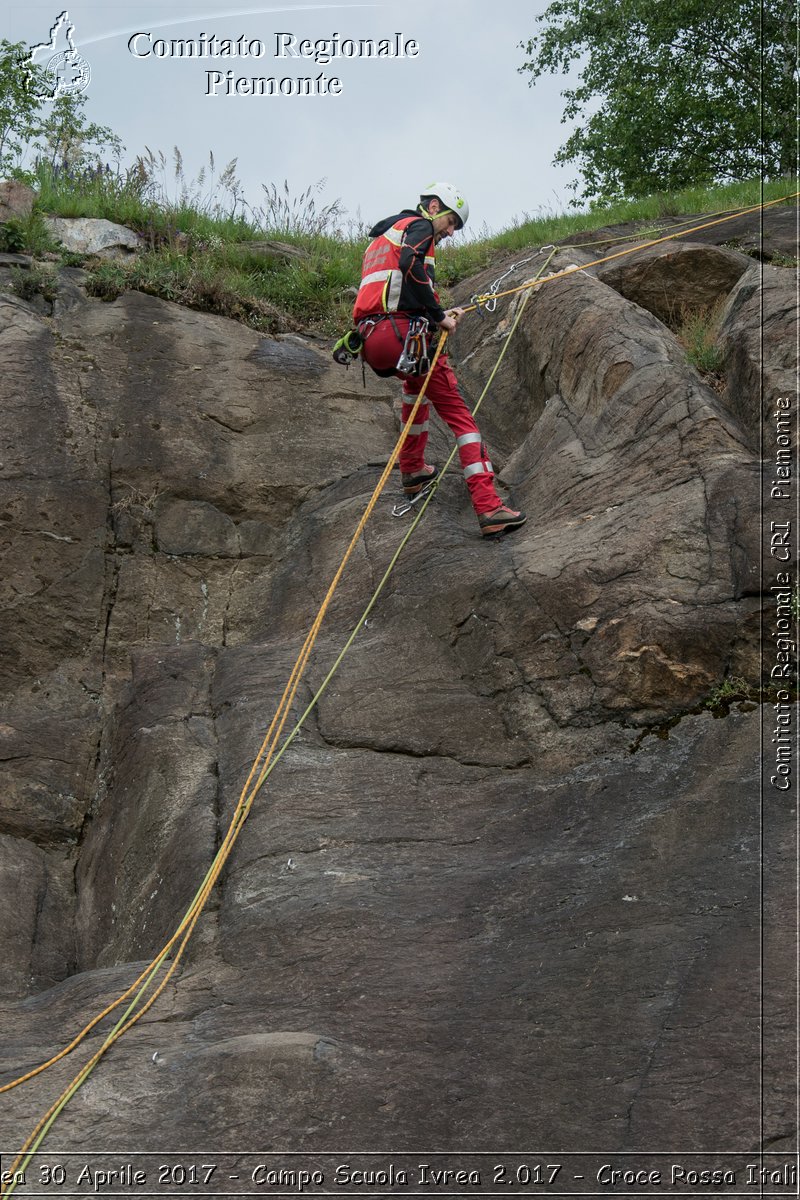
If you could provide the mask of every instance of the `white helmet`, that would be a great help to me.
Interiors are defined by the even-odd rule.
[[[455,186],[448,182],[438,181],[425,186],[421,194],[425,197],[435,197],[439,199],[444,207],[441,215],[452,211],[460,221],[460,228],[466,225],[469,213],[469,207],[466,200]]]

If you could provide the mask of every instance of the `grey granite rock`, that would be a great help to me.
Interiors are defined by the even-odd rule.
[[[175,978],[149,1013],[107,1056],[56,1125],[59,1148],[118,1149],[121,1121],[129,1146],[291,1147],[572,1148],[616,1153],[653,1148],[796,1147],[791,1071],[796,934],[780,915],[792,908],[797,826],[791,799],[761,783],[760,746],[770,740],[770,708],[687,714],[728,676],[759,683],[759,470],[744,417],[704,383],[662,321],[590,269],[536,292],[480,420],[508,487],[529,513],[528,525],[499,543],[481,539],[459,475],[448,476],[365,624],[361,615],[404,530],[384,498],[353,555],[293,706],[290,729],[356,624],[354,648],[258,797]],[[342,372],[312,337],[265,339],[239,325],[131,292],[106,305],[63,277],[64,302],[49,320],[3,297],[0,307],[0,532],[3,544],[0,883],[4,913],[3,1079],[31,1069],[133,982],[185,914],[219,845],[296,654],[398,431],[397,385]],[[0,1145],[15,1149],[97,1042],[96,1038],[0,1105]],[[475,398],[516,308],[507,304],[492,322],[464,322],[452,344],[465,388]],[[729,346],[746,347],[756,335],[745,275],[731,282]],[[785,369],[779,340],[767,340],[767,371]],[[558,262],[588,262],[588,251],[570,250]],[[486,286],[490,272],[464,285],[465,296]],[[434,429],[433,456],[450,443]]]

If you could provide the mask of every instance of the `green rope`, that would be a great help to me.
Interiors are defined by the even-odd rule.
[[[236,827],[237,833],[247,816],[257,794],[297,735],[325,692],[377,602],[405,547],[419,524],[441,481],[459,451],[456,444],[434,480],[417,514],[401,540],[374,592],[320,686],[276,753],[252,786]],[[21,1164],[23,1173],[57,1118],[90,1075],[109,1045],[123,1032],[155,979],[170,951],[169,945],[155,961],[140,988],[99,1049],[86,1064],[43,1125]],[[528,291],[523,298],[496,362],[472,412],[476,414],[489,390],[532,293]],[[193,911],[214,869],[223,848],[219,848],[179,927]],[[555,248],[539,269],[537,279],[555,254]],[[180,956],[193,928],[190,924],[179,951]],[[15,1190],[16,1184],[12,1180],[4,1193],[9,1198]]]

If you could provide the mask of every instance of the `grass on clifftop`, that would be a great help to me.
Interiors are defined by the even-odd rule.
[[[163,155],[146,154],[126,174],[99,169],[74,175],[43,168],[37,174],[38,201],[30,220],[10,222],[0,229],[6,240],[0,248],[59,258],[89,271],[89,291],[109,301],[132,288],[197,309],[226,315],[268,333],[304,327],[332,336],[347,330],[370,222],[347,220],[339,202],[320,205],[321,183],[294,197],[286,186],[264,186],[264,204],[256,209],[244,203],[233,162],[217,175],[214,161],[195,179],[187,182],[178,150],[170,172]],[[761,184],[757,180],[707,190],[696,189],[579,213],[527,216],[496,234],[484,227],[440,248],[436,273],[447,304],[447,289],[516,251],[526,251],[613,225],[637,222],[639,236],[658,236],[665,219],[696,213],[719,213],[757,205],[761,198]],[[136,230],[148,248],[125,261],[113,262],[67,255],[48,238],[41,216],[101,217]],[[295,248],[295,255],[266,254],[250,244],[274,239]],[[779,181],[764,187],[764,200],[776,199],[796,189],[788,181]]]

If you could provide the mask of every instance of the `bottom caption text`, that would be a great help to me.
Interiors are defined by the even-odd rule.
[[[218,1153],[60,1153],[35,1154],[24,1166],[11,1167],[7,1154],[0,1160],[3,1188],[23,1197],[192,1195],[196,1196],[397,1195],[605,1195],[667,1194],[798,1195],[798,1159],[796,1154],[623,1154],[577,1153],[549,1154],[493,1152],[437,1153]]]

